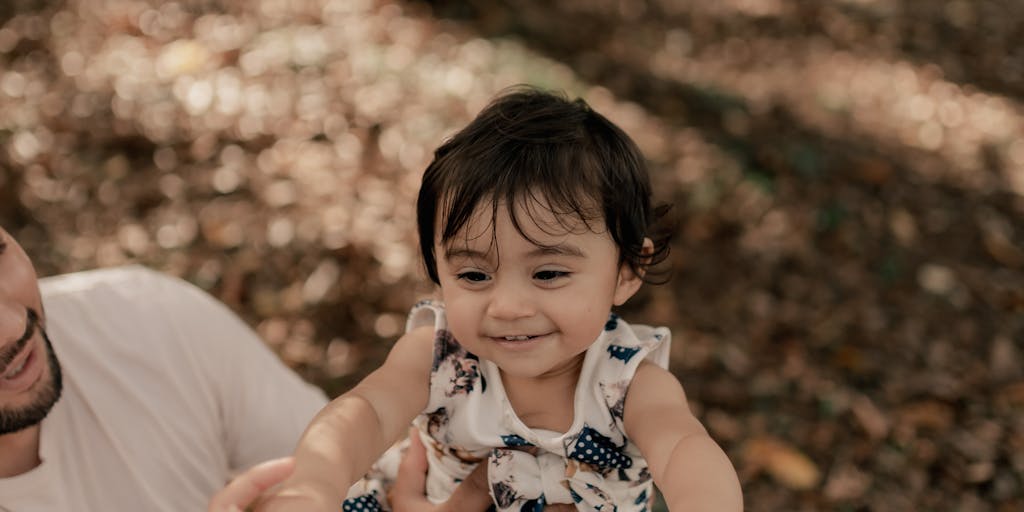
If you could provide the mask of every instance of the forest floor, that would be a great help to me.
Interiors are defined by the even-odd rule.
[[[1006,511],[1024,509],[1024,8],[1011,1],[772,0],[543,2],[539,1],[388,3],[373,0],[11,1],[0,7],[0,220],[25,246],[43,275],[137,262],[187,279],[221,299],[245,318],[290,366],[335,395],[374,368],[401,330],[408,306],[431,292],[417,261],[413,205],[420,175],[437,144],[464,124],[501,88],[525,81],[583,97],[633,136],[650,161],[658,200],[673,203],[678,225],[668,285],[646,287],[622,312],[633,321],[668,325],[674,330],[673,364],[695,411],[732,458],[741,475],[748,510],[915,510]]]

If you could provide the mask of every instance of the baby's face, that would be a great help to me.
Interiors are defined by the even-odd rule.
[[[436,240],[437,267],[450,330],[458,342],[471,352],[498,365],[506,375],[522,378],[538,378],[576,369],[582,355],[603,329],[613,305],[623,304],[639,287],[641,282],[626,266],[620,266],[617,247],[602,224],[591,221],[589,226],[579,219],[558,218],[547,208],[536,203],[529,208],[517,206],[516,214],[526,238],[517,230],[505,205],[500,203],[493,223],[490,204],[483,205],[461,231],[444,245]]]

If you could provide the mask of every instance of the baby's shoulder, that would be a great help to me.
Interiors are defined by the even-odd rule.
[[[643,324],[630,323],[613,312],[603,328],[609,339],[620,345],[639,346],[653,346],[671,342],[671,330],[664,326],[655,326]]]
[[[613,313],[606,323],[601,337],[592,349],[607,352],[610,358],[633,368],[641,360],[651,360],[663,367],[667,367],[671,340],[671,332],[667,327],[628,323]]]

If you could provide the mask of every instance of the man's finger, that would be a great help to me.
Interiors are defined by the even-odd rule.
[[[398,512],[415,512],[430,511],[437,512],[454,511],[483,512],[493,503],[488,493],[486,473],[486,463],[479,464],[467,478],[460,483],[447,501],[435,506],[425,497],[426,477],[428,466],[425,448],[421,440],[419,431],[413,427],[409,432],[410,443],[399,466],[397,478],[389,497],[394,510]]]
[[[211,498],[208,508],[208,512],[228,512],[241,510],[255,502],[263,493],[271,487],[285,480],[294,471],[294,461],[292,457],[285,457],[264,462],[253,467],[239,475]]]
[[[409,429],[408,437],[410,442],[400,464],[399,471],[400,481],[405,479],[401,477],[414,477],[407,480],[411,488],[415,488],[418,492],[422,493],[425,485],[426,473],[428,469],[428,463],[426,453],[426,449],[422,442],[419,432],[415,427]]]
[[[425,497],[425,486],[428,463],[426,457],[426,450],[421,441],[418,430],[414,428],[409,428],[409,444],[399,465],[396,479],[389,494],[389,500],[396,512],[409,512],[430,510],[434,508]]]

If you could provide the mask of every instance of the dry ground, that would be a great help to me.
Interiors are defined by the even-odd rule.
[[[377,363],[401,328],[406,307],[429,290],[417,265],[412,206],[418,178],[434,147],[504,86],[525,81],[582,96],[632,134],[650,159],[660,200],[674,203],[678,222],[671,284],[649,288],[625,311],[629,317],[674,328],[674,367],[700,416],[740,470],[749,510],[1019,510],[1024,508],[1024,98],[1024,7],[1012,1],[782,0],[542,2],[538,1],[390,3],[375,0],[15,1],[0,6],[0,220],[33,254],[42,275],[138,261],[201,285],[241,314],[291,366],[332,393],[342,392]]]

